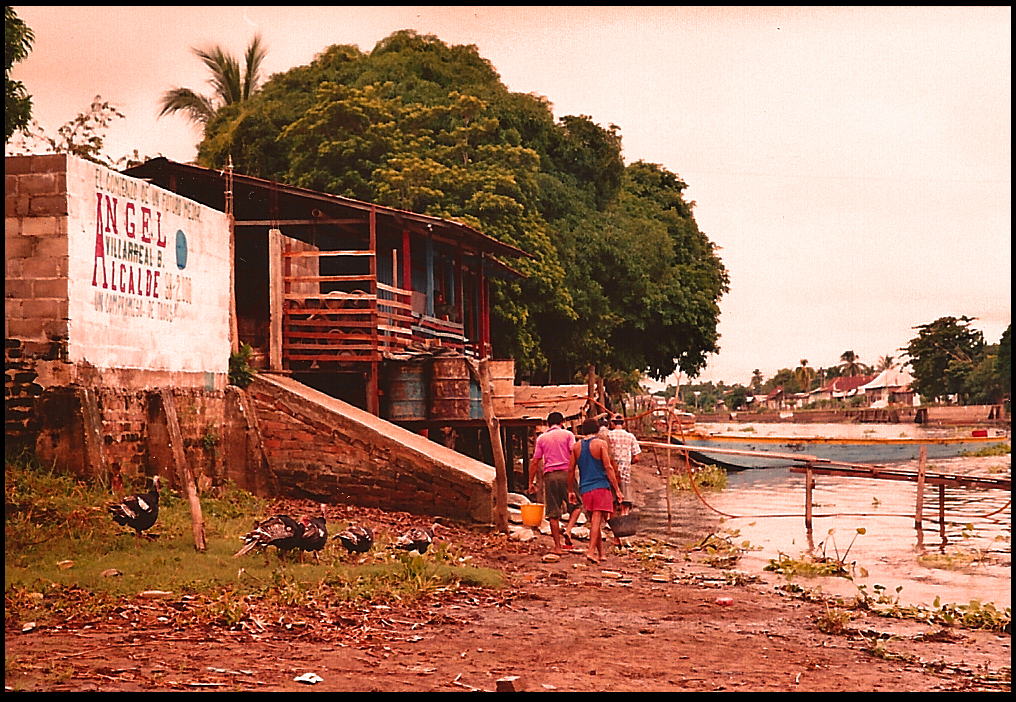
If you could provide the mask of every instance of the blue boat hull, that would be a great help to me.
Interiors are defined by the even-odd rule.
[[[952,458],[967,452],[975,452],[987,446],[1010,441],[1005,437],[966,437],[907,439],[852,439],[707,436],[687,436],[684,444],[701,449],[690,453],[699,462],[715,464],[731,470],[788,467],[808,462],[812,457],[824,462],[866,465],[901,462],[919,459],[920,447],[926,447],[928,460]],[[776,454],[772,456],[744,455],[729,454],[723,451],[739,451]],[[715,454],[708,449],[720,449]]]

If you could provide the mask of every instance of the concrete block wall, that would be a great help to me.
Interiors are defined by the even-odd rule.
[[[54,342],[66,345],[68,334],[68,270],[69,260],[67,179],[65,155],[48,155],[17,159],[6,159],[5,178],[5,337],[43,344]]]

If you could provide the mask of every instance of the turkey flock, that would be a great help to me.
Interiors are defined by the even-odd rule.
[[[289,554],[295,550],[302,563],[304,553],[313,553],[316,562],[320,563],[320,554],[326,547],[329,540],[327,525],[327,506],[320,504],[320,516],[311,517],[304,515],[297,519],[285,514],[277,514],[255,523],[252,529],[241,538],[243,545],[233,556],[240,557],[255,551],[264,551],[267,566],[269,547],[275,547],[280,563],[284,564]],[[107,505],[107,510],[116,523],[134,530],[136,548],[143,534],[155,525],[159,514],[160,478],[156,476],[151,479],[151,489],[143,494],[133,495]],[[350,556],[369,553],[375,544],[375,533],[367,526],[352,525],[333,536]],[[427,527],[414,527],[392,540],[388,548],[424,554],[434,541],[434,531],[438,524]]]
[[[287,515],[275,515],[255,524],[253,529],[242,538],[244,545],[233,557],[239,557],[256,550],[263,550],[268,564],[268,548],[274,546],[277,551],[280,563],[284,563],[288,552],[299,550],[301,559],[303,552],[314,552],[315,558],[319,563],[319,553],[328,542],[326,505],[321,504],[321,517],[311,518],[303,517],[298,521]],[[349,555],[368,553],[375,545],[375,534],[369,527],[353,525],[332,536],[332,540],[337,540]],[[414,527],[394,540],[389,548],[422,554],[427,551],[434,539],[434,528]]]

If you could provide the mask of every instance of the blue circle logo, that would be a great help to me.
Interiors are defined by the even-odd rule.
[[[186,267],[188,254],[187,243],[186,236],[182,230],[178,230],[176,236],[176,261],[178,269],[182,270]]]

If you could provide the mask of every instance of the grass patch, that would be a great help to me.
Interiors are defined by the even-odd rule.
[[[840,555],[834,539],[835,529],[830,529],[826,540],[817,544],[822,554],[806,554],[798,558],[793,558],[779,551],[778,559],[770,559],[769,563],[764,567],[765,571],[773,572],[783,575],[789,579],[798,576],[809,578],[835,576],[852,580],[851,570],[847,568],[847,557],[857,537],[866,534],[866,528],[856,528],[856,532],[844,553]],[[835,557],[827,555],[827,549],[831,546],[835,553]],[[867,571],[860,567],[861,575],[866,575]],[[851,568],[857,565],[853,562]]]
[[[870,594],[865,586],[859,585],[855,605],[857,609],[865,610],[882,617],[915,620],[941,626],[993,631],[998,632],[1008,632],[1011,628],[1011,607],[999,609],[992,603],[983,603],[978,600],[971,600],[968,604],[944,603],[937,596],[931,606],[905,606],[900,604],[901,585],[896,588],[896,597],[891,596],[885,587],[875,584]]]
[[[976,451],[964,451],[959,454],[962,457],[987,457],[1009,455],[1011,454],[1011,445],[1003,442],[986,446]]]
[[[700,490],[720,491],[727,486],[727,478],[726,469],[713,465],[707,465],[696,469],[692,468],[692,476],[695,486]],[[687,471],[681,471],[671,475],[670,480],[671,489],[675,491],[688,491],[693,489],[691,480],[688,475]]]
[[[700,558],[702,562],[712,567],[720,569],[730,568],[737,564],[745,552],[754,549],[749,541],[742,541],[739,545],[734,541],[740,534],[739,530],[723,530],[725,531],[710,534],[689,546],[687,550],[691,552],[697,552],[701,554]]]
[[[9,626],[34,620],[40,624],[71,619],[91,621],[110,616],[146,590],[173,592],[173,599],[185,598],[196,619],[230,625],[254,606],[319,606],[363,600],[406,601],[467,585],[494,589],[503,585],[500,572],[471,566],[459,545],[438,543],[422,556],[389,550],[393,535],[379,533],[374,550],[354,563],[341,547],[325,549],[319,562],[297,562],[295,553],[282,568],[275,554],[251,555],[238,559],[232,558],[254,522],[265,517],[270,503],[229,485],[201,498],[207,548],[203,554],[194,550],[188,503],[166,488],[161,492],[159,520],[149,532],[154,538],[136,546],[133,532],[114,523],[105,510],[113,497],[107,486],[83,482],[48,470],[26,456],[5,460],[5,500],[9,511],[5,523],[5,622]],[[127,492],[143,492],[142,479]],[[332,524],[330,530],[334,534],[341,525]]]

